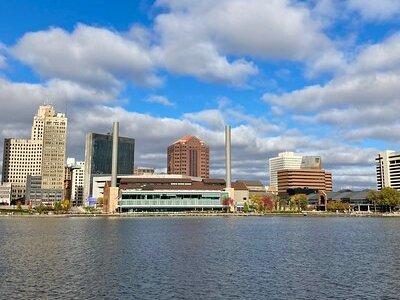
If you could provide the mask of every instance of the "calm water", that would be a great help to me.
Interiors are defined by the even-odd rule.
[[[233,218],[156,218],[136,219],[94,218],[0,218],[0,298],[52,298],[163,299],[318,299],[378,298],[391,299],[400,299],[400,219],[370,218],[311,218],[293,217]]]

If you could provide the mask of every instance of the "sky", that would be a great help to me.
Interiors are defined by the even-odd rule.
[[[69,119],[67,156],[83,160],[85,134],[90,131],[109,133],[113,121],[120,121],[122,135],[136,138],[136,166],[154,167],[159,171],[166,171],[166,147],[182,135],[196,135],[208,143],[211,150],[211,176],[224,177],[223,125],[232,124],[233,178],[261,180],[268,184],[267,160],[282,151],[293,151],[308,155],[320,155],[325,168],[333,173],[334,189],[350,188],[359,189],[376,186],[374,158],[378,152],[387,149],[400,150],[400,0],[394,0],[226,0],[214,1],[210,0],[106,1],[17,0],[0,2],[0,138],[28,138],[33,116],[41,103],[52,103],[58,111],[66,112]]]

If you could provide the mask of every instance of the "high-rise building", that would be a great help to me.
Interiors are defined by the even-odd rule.
[[[194,136],[186,136],[178,140],[168,147],[167,152],[167,170],[168,174],[180,174],[190,176],[205,178],[209,178],[209,146],[205,142]]]
[[[92,180],[94,176],[105,175],[111,174],[112,164],[112,134],[106,134],[88,133],[86,137],[84,172],[84,185],[83,198],[84,200],[92,195]],[[118,158],[117,171],[118,175],[131,175],[134,167],[135,138],[119,137],[118,141]]]
[[[56,113],[53,107],[49,105],[39,106],[38,113],[34,116],[31,134],[31,139],[17,139],[9,138],[4,140],[3,167],[3,172],[2,181],[12,183],[12,199],[24,199],[26,191],[27,176],[42,176],[41,185],[43,189],[52,190],[62,190],[64,177],[64,166],[66,147],[67,123],[67,119],[64,114]]]
[[[42,177],[42,189],[57,189],[62,190],[64,187],[64,177],[66,153],[67,122],[67,119],[63,113],[55,113],[53,108],[51,106],[44,116],[40,118],[43,123],[43,134],[42,163],[41,173]]]
[[[277,173],[279,170],[292,169],[299,169],[301,168],[303,156],[296,154],[293,152],[283,152],[278,154],[278,156],[269,159],[269,171],[270,183],[269,187],[271,191],[277,191],[278,187],[278,180]]]
[[[385,187],[391,187],[400,190],[400,153],[390,150],[385,150],[387,151],[380,152],[375,159],[376,163],[377,189],[380,190]]]
[[[76,164],[72,169],[72,185],[71,200],[74,205],[82,205],[83,201],[84,178],[85,171],[84,166],[84,162],[76,162]]]

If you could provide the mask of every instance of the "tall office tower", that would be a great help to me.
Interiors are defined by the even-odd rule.
[[[375,159],[376,163],[377,186],[378,190],[380,190],[385,187],[391,187],[400,190],[400,154],[390,150],[385,150],[387,151],[380,152]]]
[[[31,139],[15,139],[9,138],[4,140],[3,167],[3,172],[2,181],[12,183],[12,199],[23,199],[25,196],[27,180],[27,175],[36,176],[42,176],[42,188],[51,190],[63,188],[66,139],[67,120],[64,114],[56,114],[54,108],[48,105],[39,106],[38,113],[34,116],[31,132]]]
[[[269,165],[270,187],[271,191],[278,191],[278,180],[277,173],[279,170],[292,169],[299,169],[301,168],[303,156],[296,154],[293,152],[283,152],[279,153],[277,157],[271,158],[269,160]]]
[[[83,201],[92,195],[92,181],[94,176],[103,175],[110,175],[112,167],[112,135],[106,134],[88,133],[86,137],[84,173],[84,182]],[[135,138],[119,137],[118,141],[118,160],[117,171],[118,175],[131,175],[134,167]]]
[[[67,123],[67,119],[63,113],[55,113],[53,108],[49,107],[45,114],[41,118],[43,122],[43,137],[42,160],[42,167],[41,171],[42,179],[42,189],[58,189],[62,190],[64,187],[64,177],[66,153]],[[39,134],[40,130],[38,130]]]
[[[194,136],[185,136],[178,140],[168,147],[167,152],[167,170],[168,174],[179,174],[198,177],[205,178],[209,178],[209,146],[203,141]]]

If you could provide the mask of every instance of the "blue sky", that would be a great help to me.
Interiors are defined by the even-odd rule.
[[[115,118],[121,121],[124,134],[137,138],[137,165],[153,166],[162,171],[165,167],[165,149],[170,142],[184,134],[196,134],[210,144],[212,152],[212,176],[223,176],[223,124],[233,124],[234,164],[234,178],[259,179],[268,182],[266,159],[284,150],[321,155],[326,168],[333,172],[335,187],[365,188],[375,185],[373,159],[376,152],[388,148],[399,150],[400,124],[397,112],[400,102],[400,2],[395,0],[370,1],[366,0],[312,0],[306,1],[270,0],[193,1],[189,0],[129,1],[0,1],[0,102],[3,108],[0,114],[0,137],[28,137],[31,119],[38,105],[47,100],[63,111],[67,107],[70,120],[68,155],[83,158],[85,131],[106,131]]]

